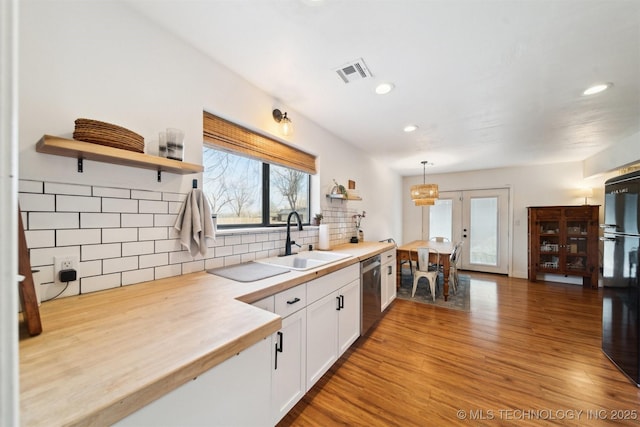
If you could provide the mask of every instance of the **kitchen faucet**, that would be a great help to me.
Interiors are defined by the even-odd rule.
[[[295,210],[290,212],[287,218],[286,240],[285,245],[285,256],[292,254],[291,249],[291,245],[296,243],[291,241],[290,233],[291,219],[292,216],[295,215],[297,219],[298,229],[299,231],[303,230],[302,222],[300,216]]]

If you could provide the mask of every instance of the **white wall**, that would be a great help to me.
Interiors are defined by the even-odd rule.
[[[0,243],[0,279],[3,283],[0,292],[0,426],[20,425],[19,409],[18,336],[18,319],[16,315],[18,308],[18,289],[16,278],[18,271],[18,237],[16,231],[18,227],[17,202],[17,175],[18,131],[17,127],[18,87],[19,72],[18,65],[18,20],[19,4],[18,0],[0,1],[0,203],[3,208],[0,214],[0,233],[3,237]]]
[[[146,20],[125,5],[114,2],[80,2],[27,0],[22,2],[20,60],[21,73],[20,92],[20,179],[178,192],[188,191],[193,176],[163,174],[163,183],[157,183],[155,173],[151,171],[86,161],[83,174],[77,173],[74,159],[36,153],[35,145],[44,133],[71,138],[76,118],[91,118],[121,125],[144,136],[147,142],[157,143],[157,132],[169,126],[185,129],[185,162],[201,163],[202,109],[258,131],[276,136],[276,125],[271,117],[271,110],[277,107],[288,111],[296,127],[295,135],[285,141],[317,155],[319,172],[314,182],[312,213],[319,212],[326,201],[324,195],[334,178],[343,184],[349,179],[355,180],[364,200],[350,207],[369,212],[363,224],[368,239],[398,237],[401,231],[398,220],[401,210],[395,189],[400,186],[400,177],[382,165],[374,163],[367,155],[258,89]]]
[[[527,278],[527,206],[563,205],[584,205],[584,198],[578,196],[578,189],[588,187],[594,189],[594,197],[588,200],[589,204],[603,204],[603,190],[604,182],[611,174],[583,179],[583,162],[557,164],[482,170],[450,174],[428,174],[428,181],[439,184],[440,191],[450,191],[491,188],[510,188],[512,197],[510,204],[513,208],[512,233],[512,262],[511,271],[513,276]],[[422,175],[414,177],[405,177],[403,181],[403,222],[405,226],[403,233],[403,242],[419,239],[420,235],[422,208],[414,206],[410,199],[409,186],[422,182]]]

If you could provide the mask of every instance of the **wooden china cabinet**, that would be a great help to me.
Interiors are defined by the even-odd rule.
[[[560,206],[528,207],[528,236],[529,240],[528,257],[528,280],[536,282],[538,274],[553,274],[569,276],[581,276],[583,280],[583,287],[598,288],[599,267],[598,254],[599,222],[599,205],[583,205],[581,206]]]

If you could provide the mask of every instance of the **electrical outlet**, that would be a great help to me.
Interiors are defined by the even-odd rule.
[[[54,277],[55,283],[61,283],[59,276],[59,272],[63,270],[70,270],[70,269],[78,271],[79,261],[79,256],[69,255],[71,256],[54,256]]]

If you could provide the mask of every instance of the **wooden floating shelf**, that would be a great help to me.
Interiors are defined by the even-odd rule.
[[[327,194],[326,197],[333,200],[333,199],[342,200],[356,201],[360,201],[363,199],[360,197],[349,197],[342,194]]]
[[[74,158],[79,160],[79,171],[82,172],[81,161],[84,159],[153,170],[160,172],[167,172],[184,175],[203,172],[204,166],[136,152],[76,140],[47,135],[44,135],[38,142],[36,146],[37,152]]]

